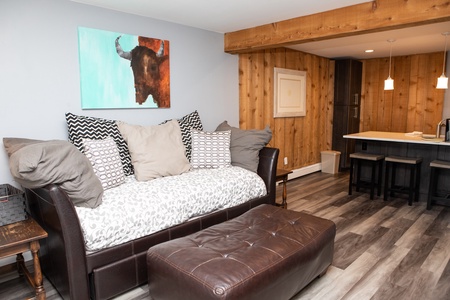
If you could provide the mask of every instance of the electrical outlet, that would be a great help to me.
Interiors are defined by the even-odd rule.
[[[284,165],[287,165],[288,163],[288,157],[284,157]]]

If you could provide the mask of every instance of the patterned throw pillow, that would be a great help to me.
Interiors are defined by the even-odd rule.
[[[195,130],[191,130],[192,146],[191,169],[219,168],[231,166],[230,140],[231,136],[231,130],[226,131],[206,132]]]
[[[109,137],[103,140],[82,139],[85,153],[86,156],[92,164],[94,172],[99,179],[102,185],[104,190],[120,185],[125,181],[125,177],[122,164],[117,146],[113,138]]]
[[[191,146],[192,143],[191,138],[191,134],[190,130],[192,129],[200,131],[203,131],[203,128],[201,120],[199,115],[197,111],[195,111],[177,120],[179,124],[181,131],[183,144],[185,145],[186,152],[186,156],[190,162],[191,158],[191,151],[192,153]]]
[[[190,130],[193,129],[197,130],[202,131],[203,129],[202,123],[199,115],[197,111],[195,111],[191,113],[182,117],[183,118],[177,119],[177,120],[179,124],[181,131],[182,140],[185,147],[185,152],[186,156],[189,161],[191,160],[191,134]],[[167,122],[171,120],[167,120],[160,124],[163,124]]]
[[[128,146],[122,136],[117,126],[116,121],[84,116],[80,116],[70,113],[65,113],[68,129],[68,138],[80,151],[84,153],[82,138],[99,140],[104,139],[110,136],[113,138],[117,145],[123,167],[124,173],[126,176],[134,173]]]

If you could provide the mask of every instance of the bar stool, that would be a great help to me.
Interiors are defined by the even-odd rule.
[[[437,185],[440,173],[445,170],[450,171],[450,161],[435,160],[430,163],[430,175],[429,190],[427,204],[427,210],[430,210],[433,202],[439,202],[441,203],[447,200],[450,200],[450,192],[448,191],[442,193],[438,193]]]
[[[374,198],[375,185],[377,189],[377,195],[380,196],[381,194],[382,171],[382,167],[384,159],[384,155],[361,153],[350,153],[350,169],[349,190],[348,194],[352,196],[352,186],[355,185],[358,192],[359,192],[360,187],[369,185],[370,189],[370,199]],[[363,162],[370,163],[371,169],[371,178],[369,182],[365,181],[361,181],[361,166]],[[355,162],[357,164],[356,173],[356,182],[357,183],[353,184],[353,171]],[[378,180],[376,180],[376,171],[378,165]]]
[[[385,175],[384,198],[385,201],[388,200],[389,191],[391,196],[395,196],[395,192],[400,193],[405,193],[409,195],[408,201],[408,205],[412,205],[413,198],[417,202],[419,198],[420,173],[422,158],[415,158],[396,156],[389,156],[385,158],[386,164]],[[396,177],[397,166],[403,165],[409,168],[410,171],[409,186],[403,186],[395,185]],[[392,174],[389,187],[389,173],[392,166]]]

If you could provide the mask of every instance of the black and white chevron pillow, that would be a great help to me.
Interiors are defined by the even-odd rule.
[[[116,121],[85,116],[80,116],[70,113],[65,113],[68,129],[68,138],[80,151],[84,153],[82,138],[98,140],[103,139],[108,137],[112,137],[116,143],[118,148],[125,175],[129,175],[134,174],[134,172],[128,147],[119,130]]]
[[[179,124],[181,130],[182,140],[186,150],[186,156],[190,162],[191,159],[192,145],[191,133],[191,129],[202,131],[203,131],[202,121],[201,123],[200,117],[197,111],[195,111],[177,120]]]

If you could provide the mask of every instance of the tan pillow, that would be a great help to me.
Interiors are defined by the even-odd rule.
[[[60,140],[42,141],[14,138],[3,138],[4,145],[9,157],[9,165],[11,173],[15,180],[24,187],[29,188],[33,188],[42,187],[52,183],[60,185],[63,190],[69,195],[74,205],[93,208],[101,204],[103,193],[103,189],[99,180],[96,176],[88,159],[74,145],[69,142]]]
[[[161,125],[149,126],[132,125],[122,122],[118,122],[118,126],[120,131],[128,145],[131,156],[132,162],[135,172],[135,176],[138,181],[145,181],[164,176],[178,175],[189,170],[190,166],[189,162],[185,155],[185,148],[182,140],[180,127],[176,120],[172,120]]]

